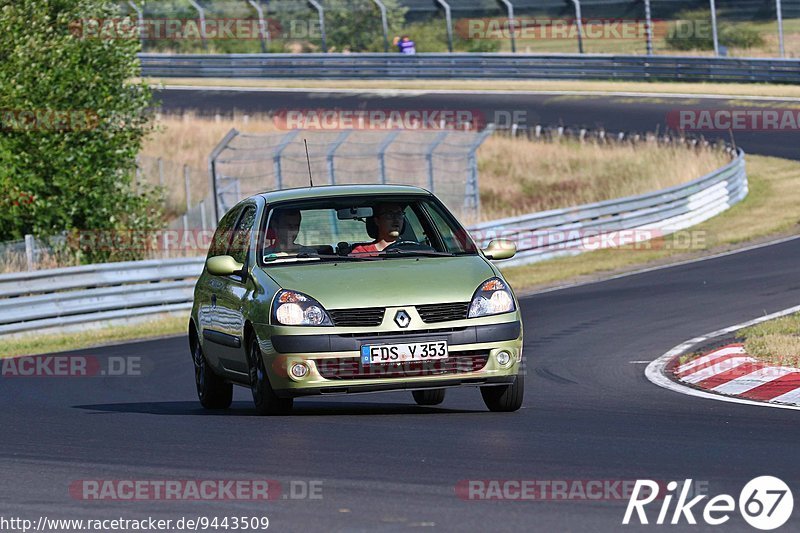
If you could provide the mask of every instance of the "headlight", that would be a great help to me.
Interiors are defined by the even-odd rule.
[[[513,297],[508,287],[503,281],[498,278],[492,278],[483,283],[477,290],[472,300],[469,311],[468,317],[471,318],[499,314],[514,311],[515,307]]]
[[[299,292],[286,290],[282,290],[275,296],[273,311],[273,318],[276,323],[284,325],[319,326],[331,326],[332,323],[327,313],[319,302],[308,296]]]

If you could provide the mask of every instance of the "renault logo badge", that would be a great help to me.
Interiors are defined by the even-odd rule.
[[[399,310],[395,315],[394,320],[397,325],[401,328],[406,328],[411,323],[411,319],[407,312],[403,310]]]

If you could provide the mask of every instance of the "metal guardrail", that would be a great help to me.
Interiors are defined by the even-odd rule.
[[[743,199],[749,193],[744,152],[739,150],[733,160],[723,167],[690,182],[655,192],[563,209],[553,210],[483,223],[469,228],[478,245],[484,247],[494,238],[507,238],[516,244],[518,251],[514,258],[503,262],[503,267],[525,264],[565,255],[573,255],[619,243],[622,239],[660,237],[686,228],[715,216]]]
[[[0,334],[35,331],[78,324],[191,309],[194,280],[202,270],[204,258],[177,259],[102,264],[0,275]],[[554,210],[478,224],[469,228],[479,245],[486,246],[489,240],[500,237],[514,241],[519,249],[516,257],[501,264],[508,266],[534,262],[560,255],[572,255],[586,251],[586,236],[599,236],[632,229],[653,230],[659,236],[688,227],[720,213],[746,196],[748,190],[744,154],[740,150],[732,162],[714,172],[685,184],[650,193],[564,209]]]
[[[584,79],[642,81],[695,81],[800,83],[800,59],[780,59],[627,55],[466,53],[460,54],[425,53],[413,55],[365,53],[355,54],[279,54],[177,55],[145,53],[140,55],[143,76],[182,78],[297,78],[420,79]]]

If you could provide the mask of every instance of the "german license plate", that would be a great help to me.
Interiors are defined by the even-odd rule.
[[[394,363],[412,361],[425,361],[439,359],[444,359],[448,357],[448,349],[446,341],[433,341],[429,342],[404,344],[380,345],[362,345],[361,350],[361,361],[363,365],[386,363]]]

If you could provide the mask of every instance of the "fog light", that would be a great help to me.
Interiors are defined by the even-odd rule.
[[[501,366],[505,366],[510,362],[511,358],[511,356],[509,352],[505,351],[501,351],[497,353],[496,357],[497,361]]]
[[[308,368],[305,364],[301,363],[296,363],[292,365],[291,370],[292,376],[296,378],[301,378],[305,377],[308,373]]]

